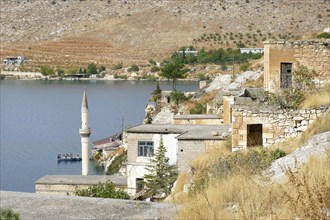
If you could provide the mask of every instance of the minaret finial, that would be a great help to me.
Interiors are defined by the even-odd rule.
[[[82,105],[82,109],[88,109],[87,95],[85,90],[83,94]]]

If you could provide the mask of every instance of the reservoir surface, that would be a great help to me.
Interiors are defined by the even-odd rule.
[[[10,80],[0,80],[0,189],[13,191],[34,192],[34,182],[45,175],[73,174],[77,175],[81,174],[81,162],[57,162],[57,155],[66,153],[81,154],[81,148],[79,130],[81,123],[81,106],[83,91],[87,92],[89,112],[89,126],[92,132],[90,139],[91,142],[104,138],[122,130],[122,118],[124,118],[124,128],[142,123],[144,116],[144,110],[151,92],[156,88],[156,82],[146,81],[39,81]],[[177,88],[183,91],[196,91],[198,87],[198,82],[178,82]],[[90,174],[103,174],[103,169],[90,162]],[[171,90],[171,82],[160,82],[161,90]]]

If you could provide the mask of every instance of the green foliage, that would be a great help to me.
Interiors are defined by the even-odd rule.
[[[173,90],[175,91],[172,91],[170,95],[170,99],[177,105],[180,105],[178,104],[182,103],[187,100],[187,98],[183,92],[177,90]]]
[[[52,75],[56,74],[55,73],[54,69],[50,67],[45,66],[41,66],[40,69],[41,74],[45,76]]]
[[[62,68],[58,68],[57,70],[57,74],[60,78],[61,77],[65,74],[65,72]]]
[[[326,38],[326,39],[330,38],[330,33],[322,32],[324,33],[322,33],[318,35],[317,34],[317,38]]]
[[[158,80],[156,84],[156,89],[151,93],[152,95],[153,101],[156,102],[157,102],[157,100],[161,98],[161,94],[162,90],[160,88]]]
[[[87,68],[86,73],[90,75],[95,74],[99,73],[98,72],[97,69],[96,64],[92,63],[89,63]]]
[[[282,89],[282,91],[278,93],[274,94],[276,93],[267,92],[266,94],[269,102],[269,104],[278,106],[282,109],[297,109],[304,99],[304,95],[303,91],[299,90],[297,90],[290,88],[292,89]]]
[[[20,219],[20,215],[19,214],[14,212],[13,210],[9,209],[0,208],[0,220],[18,220]]]
[[[150,71],[153,72],[158,72],[160,70],[157,66],[153,66]]]
[[[100,183],[87,188],[88,189],[82,189],[76,188],[76,190],[74,192],[75,195],[80,196],[90,197],[105,198],[125,199],[130,199],[130,197],[127,193],[122,190],[117,190],[115,189],[115,185],[113,182],[109,181],[105,182],[107,183]]]
[[[114,70],[122,69],[123,68],[123,64],[121,63],[115,65],[111,68]]]
[[[130,72],[135,71],[135,72],[139,71],[139,67],[135,64],[132,64],[130,68],[129,67],[127,71]]]
[[[247,71],[250,65],[250,63],[245,63],[240,65],[240,70],[244,72]]]
[[[189,113],[192,114],[202,114],[206,113],[206,105],[204,105],[201,103],[196,103],[194,107],[190,109]]]
[[[112,175],[116,173],[118,173],[122,166],[122,164],[125,160],[126,162],[127,156],[127,152],[125,149],[125,151],[114,159],[111,164],[108,168],[106,174],[108,175]]]
[[[206,80],[210,80],[210,77],[209,76],[205,76],[205,74],[203,73],[198,73],[197,76],[200,81]]]
[[[269,104],[276,105],[283,109],[297,109],[301,103],[305,100],[306,95],[314,91],[315,85],[312,81],[315,75],[315,71],[311,71],[306,67],[302,65],[298,65],[297,69],[293,71],[293,76],[294,82],[292,88],[283,89],[277,93],[273,93],[267,92],[266,95],[268,99]]]
[[[145,119],[145,123],[148,124],[152,124],[152,117],[150,112],[147,112]]]
[[[167,151],[163,143],[162,135],[161,137],[159,146],[155,154],[154,159],[150,159],[153,164],[154,165],[150,165],[145,169],[150,173],[144,176],[145,185],[147,189],[147,195],[149,196],[162,195],[164,192],[165,196],[170,194],[174,183],[176,180],[178,174],[175,166],[169,165],[169,158],[165,156]]]
[[[188,69],[184,68],[184,65],[180,56],[172,58],[172,61],[166,62],[164,66],[161,68],[161,72],[160,76],[161,76],[169,80],[172,80],[172,84],[173,90],[176,90],[176,83],[177,79],[181,79],[186,78],[186,74],[188,71]]]
[[[157,61],[152,60],[154,59],[149,59],[149,64],[154,65],[158,64],[155,62]]]

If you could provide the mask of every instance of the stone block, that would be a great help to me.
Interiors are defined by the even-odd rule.
[[[263,138],[268,138],[266,139],[273,138],[274,138],[274,134],[272,133],[263,133]]]
[[[307,130],[308,126],[301,126],[297,128],[297,132],[302,132]]]

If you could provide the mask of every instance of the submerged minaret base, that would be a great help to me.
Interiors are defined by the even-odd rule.
[[[81,127],[79,131],[81,137],[82,149],[82,175],[88,175],[89,173],[89,137],[91,133],[90,129],[88,126],[88,105],[86,92],[84,92],[82,101],[81,114],[82,120]]]

